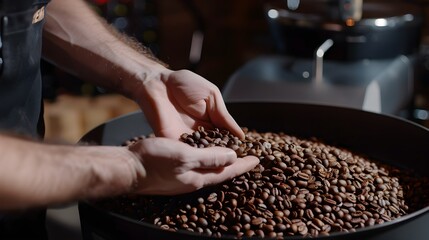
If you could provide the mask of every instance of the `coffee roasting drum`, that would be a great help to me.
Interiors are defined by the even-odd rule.
[[[423,177],[428,177],[429,135],[428,129],[398,118],[354,109],[306,104],[282,103],[237,103],[228,103],[227,108],[240,125],[260,133],[269,132],[273,134],[282,133],[302,139],[311,139],[315,137],[325,144],[345,149],[368,158],[389,166],[387,172],[392,167],[398,168],[403,172],[410,170],[415,171],[413,189],[425,189]],[[107,200],[105,204],[90,202],[80,202],[79,207],[83,236],[85,240],[94,239],[206,239],[211,237],[183,230],[171,231],[117,212],[131,212],[135,210],[130,204],[117,205],[118,200]],[[330,229],[329,236],[317,235],[317,239],[426,239],[429,234],[429,222],[427,193],[418,193],[418,199],[407,198],[408,191],[404,191],[405,204],[415,201],[425,202],[417,209],[412,209],[405,215],[391,220],[386,217],[378,224],[357,228],[355,232],[334,232],[333,222],[327,218],[313,216],[319,213],[312,211],[305,211],[306,218],[315,218],[312,222],[300,223],[294,220],[294,228],[305,235],[305,229]],[[110,121],[96,128],[84,136],[83,142],[106,145],[121,145],[126,141],[142,135],[150,135],[152,131],[141,112],[137,112]],[[195,193],[174,197],[174,200],[186,201],[204,195],[208,204],[222,198],[221,194],[211,194],[211,187]],[[297,174],[295,183],[301,190],[308,187],[311,171],[304,167],[307,163],[300,164],[303,170]],[[384,191],[386,186],[395,188],[399,186],[397,178],[388,179],[384,176],[372,180],[378,191]],[[342,199],[321,199],[320,207],[323,213],[332,212]],[[386,208],[377,208],[380,216],[386,215],[386,211],[397,212],[400,203],[392,204],[398,200],[392,198],[388,207],[385,202],[380,202]],[[249,225],[259,225],[268,219],[257,216],[242,216],[243,221],[249,220]],[[200,129],[199,133],[183,137],[189,144],[211,130]],[[269,167],[270,171],[283,171],[287,174],[293,174],[294,168],[283,164],[278,167]],[[349,206],[350,214],[358,219],[359,211],[364,212],[364,208],[357,203]],[[354,186],[347,185],[345,180],[338,180],[338,186],[344,185],[344,192],[360,191]],[[232,239],[238,237],[232,234],[224,234],[221,239]],[[290,199],[293,206],[305,206],[295,199]],[[300,234],[290,237],[283,234],[284,239],[301,239]],[[194,219],[199,225],[206,225],[206,219]],[[283,230],[277,228],[287,227],[287,223],[276,227],[278,231]],[[378,173],[384,174],[385,170],[379,168]],[[118,207],[123,207],[122,211],[116,211]],[[301,224],[307,224],[308,228],[304,228]],[[259,203],[263,210],[265,204]],[[286,141],[295,141],[293,137]],[[239,201],[231,200],[228,204]],[[391,180],[391,185],[385,183]],[[186,220],[192,216],[185,216]],[[291,207],[290,212],[295,211]],[[312,197],[318,198],[317,194]],[[403,184],[400,179],[399,184]]]
[[[287,55],[300,57],[313,58],[315,50],[327,39],[332,39],[334,44],[326,53],[325,59],[348,61],[353,61],[369,59],[393,59],[400,55],[410,56],[418,52],[422,25],[422,9],[417,5],[404,1],[392,1],[394,2],[370,0],[286,0],[290,2],[298,2],[300,6],[292,10],[287,8],[283,1],[274,1],[273,6],[269,5],[276,13],[274,18],[268,18],[270,23],[278,49]],[[359,6],[353,6],[360,2]]]

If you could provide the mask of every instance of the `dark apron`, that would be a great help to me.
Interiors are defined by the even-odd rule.
[[[0,0],[0,20],[1,24],[0,29],[0,131],[3,133],[12,133],[34,138],[38,138],[42,136],[43,132],[41,80],[40,67],[43,20],[35,22],[33,19],[35,13],[40,13],[40,9],[47,4],[48,0]],[[46,239],[46,232],[44,224],[46,210],[42,209],[35,209],[33,210],[8,213],[0,213],[0,239]]]

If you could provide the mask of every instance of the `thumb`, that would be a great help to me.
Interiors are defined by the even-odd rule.
[[[192,154],[191,164],[192,164],[191,168],[196,169],[200,168],[201,169],[207,169],[224,167],[233,164],[237,160],[237,156],[235,152],[231,149],[223,147],[212,147],[208,148],[201,148],[195,149]]]
[[[259,163],[259,158],[252,156],[247,156],[243,158],[239,158],[232,164],[223,168],[218,171],[204,171],[195,170],[194,172],[190,172],[195,178],[193,179],[200,179],[204,186],[212,185],[217,184],[224,181],[240,175],[251,170]]]
[[[214,99],[213,100],[214,102],[209,101],[208,104],[210,104],[208,107],[210,120],[212,121],[213,125],[219,128],[227,129],[228,130],[234,135],[241,139],[244,139],[245,137],[244,133],[240,127],[228,111],[221,95],[220,94],[218,95],[214,95]]]

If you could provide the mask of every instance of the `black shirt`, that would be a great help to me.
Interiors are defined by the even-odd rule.
[[[49,0],[0,0],[0,131],[35,137],[39,136],[38,126],[43,126],[42,111],[40,64],[42,40],[43,14],[44,7]],[[31,210],[8,213],[0,213],[0,239],[46,239],[46,232],[44,228],[45,209],[35,209]]]
[[[47,3],[47,0],[0,0],[0,20],[1,24],[0,47],[0,130],[5,131],[33,136],[37,136],[37,127],[41,122],[41,86],[40,67],[43,20],[35,22],[33,19],[34,15]]]

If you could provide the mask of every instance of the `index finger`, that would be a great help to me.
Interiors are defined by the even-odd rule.
[[[229,130],[232,134],[240,138],[240,139],[244,139],[245,135],[243,131],[228,111],[224,102],[222,96],[219,91],[216,91],[214,95],[214,102],[212,102],[208,103],[213,105],[207,107],[211,110],[209,110],[209,115],[210,119],[216,127],[225,129]]]

